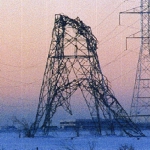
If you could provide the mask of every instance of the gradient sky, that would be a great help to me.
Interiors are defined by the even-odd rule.
[[[99,59],[103,73],[109,80],[116,97],[125,109],[129,112],[131,102],[138,56],[139,51],[140,41],[131,39],[128,42],[128,48],[126,51],[126,45],[125,41],[126,37],[140,30],[140,15],[121,15],[121,24],[119,27],[119,12],[127,10],[140,5],[140,0],[65,0],[0,0],[0,122],[11,123],[10,119],[12,115],[33,119],[34,121],[42,81],[51,38],[55,14],[59,14],[59,13],[67,15],[71,18],[76,18],[77,16],[87,25],[91,27],[93,33],[99,41],[98,50]],[[60,119],[66,119],[66,117],[59,117],[59,112],[56,116]],[[79,103],[77,100],[74,111],[78,107]],[[78,100],[80,97],[76,95]],[[87,107],[83,105],[82,107]]]

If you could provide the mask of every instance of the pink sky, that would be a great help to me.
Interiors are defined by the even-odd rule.
[[[125,51],[125,38],[130,35],[140,30],[140,16],[136,15],[121,15],[121,26],[119,26],[119,12],[135,7],[140,5],[140,0],[132,0],[131,2],[123,0],[81,0],[26,0],[25,1],[21,0],[0,0],[0,55],[0,110],[0,120],[2,120],[5,115],[9,115],[8,119],[13,115],[21,114],[23,117],[35,116],[37,104],[43,77],[46,61],[51,40],[51,36],[54,23],[54,18],[55,14],[62,13],[72,18],[80,17],[80,19],[92,29],[93,33],[99,41],[98,50],[99,59],[103,73],[107,77],[118,100],[128,112],[131,103],[134,81],[139,49],[139,45],[140,41],[128,40],[129,49]]]

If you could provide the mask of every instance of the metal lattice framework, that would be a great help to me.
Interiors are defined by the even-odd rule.
[[[141,12],[140,10],[141,18],[141,46],[140,50],[138,63],[137,68],[135,83],[133,97],[131,107],[131,114],[136,122],[141,122],[150,123],[150,0],[141,0]]]
[[[150,123],[150,0],[141,0],[141,6],[139,7],[137,7],[122,13],[135,14],[140,14],[141,18],[141,28],[139,32],[136,32],[141,34],[139,37],[138,34],[134,34],[133,36],[130,36],[130,38],[137,38],[141,39],[141,45],[140,49],[139,56],[136,73],[135,83],[134,88],[132,101],[131,108],[131,116],[135,122],[140,123]]]
[[[98,131],[101,135],[101,130],[100,115],[102,115],[109,120],[114,119],[119,123],[124,132],[130,136],[144,136],[137,126],[131,121],[126,112],[114,96],[108,84],[107,80],[102,73],[99,62],[97,52],[97,38],[93,35],[90,27],[85,25],[79,18],[72,19],[64,15],[59,14],[55,16],[55,21],[52,35],[52,39],[48,56],[42,85],[40,93],[39,102],[35,121],[32,127],[33,128],[32,132],[33,136],[40,125],[44,130],[48,134],[51,123],[53,117],[56,112],[58,107],[62,107],[70,114],[72,114],[70,103],[72,95],[79,89],[86,103],[93,121],[94,121]]]

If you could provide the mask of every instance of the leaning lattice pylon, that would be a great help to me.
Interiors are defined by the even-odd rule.
[[[93,34],[90,27],[85,25],[79,18],[73,19],[63,15],[59,14],[55,16],[55,20],[54,27],[52,35],[52,39],[48,56],[47,62],[40,94],[38,107],[35,121],[32,127],[33,128],[32,132],[33,136],[42,122],[42,127],[47,134],[51,123],[52,118],[56,111],[58,107],[62,106],[68,113],[72,114],[70,104],[71,97],[75,91],[80,90],[89,110],[91,116],[96,125],[99,132],[101,135],[101,129],[100,116],[102,113],[104,117],[108,119],[114,119],[117,121],[124,131],[124,132],[130,136],[144,136],[137,126],[130,119],[125,111],[114,96],[109,88],[108,83],[106,79],[102,73],[99,62],[97,52],[97,40]]]

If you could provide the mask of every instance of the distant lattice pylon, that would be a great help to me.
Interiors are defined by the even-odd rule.
[[[150,0],[141,0],[141,9],[139,12],[141,16],[141,46],[140,50],[138,63],[137,67],[135,83],[133,97],[131,107],[131,115],[134,119],[136,123],[137,122],[150,123]]]
[[[100,115],[109,120],[114,119],[117,121],[122,128],[124,132],[130,136],[144,136],[138,128],[130,119],[125,111],[114,96],[109,88],[108,83],[106,79],[102,73],[99,62],[97,52],[97,40],[93,34],[90,27],[85,25],[79,18],[72,19],[64,15],[59,14],[55,16],[55,21],[52,35],[52,39],[47,61],[40,93],[39,102],[36,116],[34,124],[32,126],[32,132],[33,136],[40,125],[40,123],[44,131],[48,134],[51,123],[53,117],[57,110],[60,106],[64,108],[69,114],[72,114],[70,103],[71,97],[78,88],[81,92],[81,94],[86,103],[89,110],[91,116],[94,122],[98,132],[101,134],[101,124]]]
[[[130,114],[134,121],[138,123],[145,123],[145,125],[148,123],[150,123],[150,0],[141,0],[141,6],[139,7],[134,8],[120,13],[133,14],[140,14],[141,18],[141,27],[140,31],[126,38],[137,38],[141,39],[141,44],[139,53],[139,57],[137,66],[135,82],[134,88]],[[137,34],[141,33],[140,34],[140,35]]]

